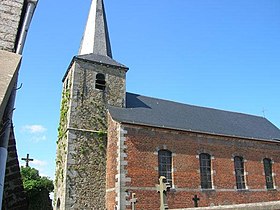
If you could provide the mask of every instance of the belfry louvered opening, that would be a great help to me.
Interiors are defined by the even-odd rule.
[[[99,73],[96,75],[95,88],[101,90],[105,90],[106,86],[105,75],[100,73]]]

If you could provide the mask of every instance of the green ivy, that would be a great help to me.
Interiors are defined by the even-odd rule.
[[[60,121],[58,129],[58,138],[57,143],[64,137],[66,129],[65,127],[67,122],[67,115],[69,108],[70,93],[69,89],[67,89],[63,92],[62,97],[62,99],[60,113]]]

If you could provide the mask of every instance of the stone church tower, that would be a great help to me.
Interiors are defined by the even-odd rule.
[[[103,0],[92,0],[91,6],[84,34],[78,55],[74,56],[69,66],[63,79],[63,89],[61,105],[60,120],[58,131],[55,186],[55,209],[96,209],[100,210],[105,209],[106,179],[106,155],[107,133],[107,107],[110,105],[118,107],[123,107],[125,103],[125,96],[126,90],[125,86],[126,74],[128,68],[112,59],[112,55],[104,7]]]

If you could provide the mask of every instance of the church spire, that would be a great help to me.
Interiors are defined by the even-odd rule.
[[[108,30],[106,19],[106,17],[103,0],[92,0],[91,6],[88,18],[83,37],[81,43],[79,53],[79,55],[89,54],[92,53],[105,56],[110,56],[108,57],[112,58],[112,54]]]

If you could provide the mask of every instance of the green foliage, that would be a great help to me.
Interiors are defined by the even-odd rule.
[[[31,196],[42,191],[43,190],[45,190],[50,193],[51,192],[54,190],[54,186],[52,180],[51,180],[46,177],[42,177],[39,175],[39,171],[34,168],[28,167],[21,167],[21,173],[23,181],[24,188],[27,193]]]
[[[62,97],[60,113],[60,121],[58,129],[58,141],[62,139],[64,137],[65,131],[65,126],[67,122],[67,115],[69,108],[70,93],[69,89],[67,89],[63,92]]]
[[[101,131],[97,131],[97,133],[98,137],[102,138],[102,137],[106,136],[107,132],[105,131],[99,130]]]
[[[106,152],[106,139],[107,141],[106,136],[107,133],[104,131],[98,131],[97,134],[98,138],[97,139],[98,146],[100,150],[104,152],[105,150]]]

